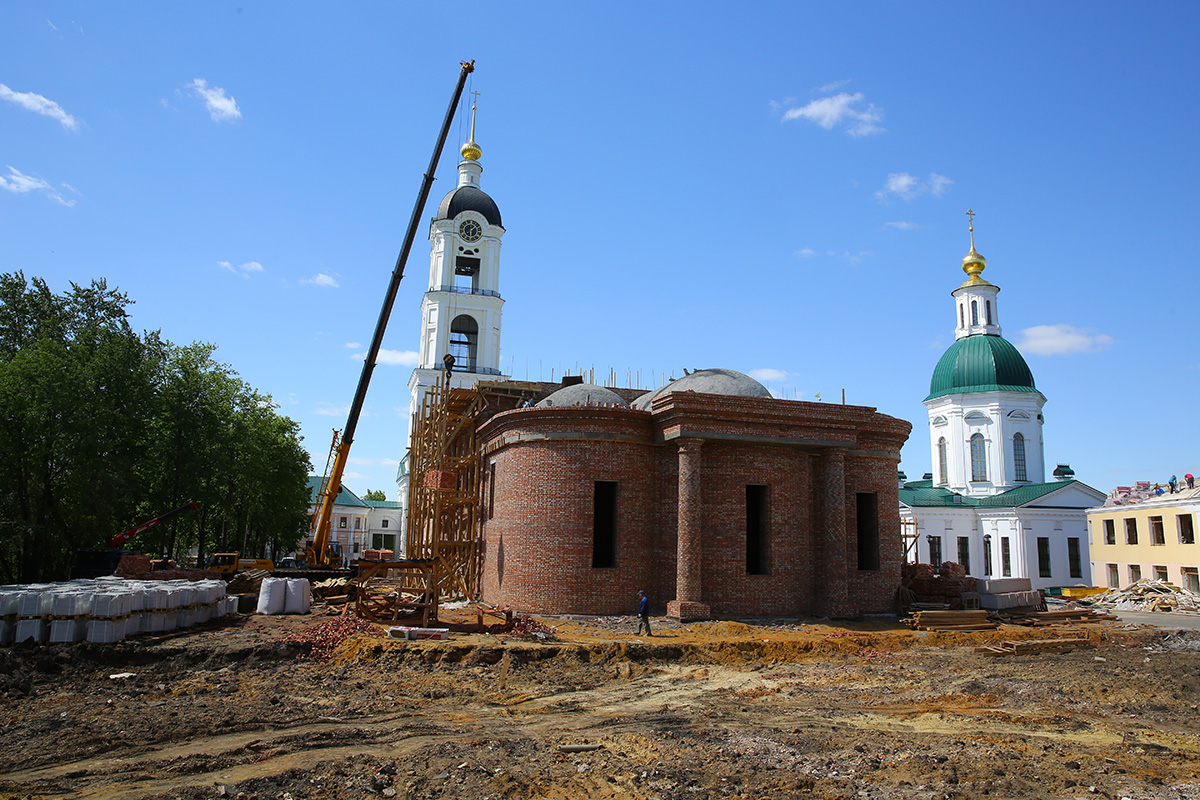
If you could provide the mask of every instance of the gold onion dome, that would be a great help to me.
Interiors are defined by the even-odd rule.
[[[473,138],[461,146],[461,151],[462,158],[469,160],[477,160],[482,156],[482,151],[479,145],[474,141]]]
[[[983,285],[990,285],[987,281],[981,278],[980,274],[987,266],[986,258],[976,251],[973,240],[973,219],[974,213],[970,209],[967,213],[972,222],[969,228],[971,235],[971,245],[969,253],[962,260],[962,269],[968,275],[968,279],[962,286]]]

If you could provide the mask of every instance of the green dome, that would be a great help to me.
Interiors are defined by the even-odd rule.
[[[1002,337],[993,335],[971,335],[958,340],[947,350],[936,365],[932,376],[928,400],[946,395],[988,391],[1037,392],[1031,371],[1016,347]]]

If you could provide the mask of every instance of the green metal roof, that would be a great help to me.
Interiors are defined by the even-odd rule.
[[[364,503],[370,507],[376,508],[399,509],[403,507],[401,502],[397,501],[381,500],[368,500],[364,499]]]
[[[1037,392],[1031,371],[1016,347],[1002,337],[977,333],[957,340],[943,355],[934,368],[927,400],[951,394],[991,391]]]
[[[1074,479],[1024,485],[993,496],[978,498],[974,498],[958,495],[946,488],[938,487],[921,486],[925,481],[911,482],[899,491],[899,499],[901,503],[910,507],[1018,507],[1026,505],[1053,492],[1076,483]]]
[[[357,506],[366,508],[371,507],[343,484],[335,504],[339,506]],[[310,505],[316,505],[320,500],[319,495],[320,487],[323,479],[322,476],[316,476],[310,475],[308,478],[308,484],[310,495]]]

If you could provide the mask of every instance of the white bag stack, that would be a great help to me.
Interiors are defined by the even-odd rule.
[[[287,578],[264,578],[261,583],[257,609],[257,614],[274,615],[284,613],[287,596]]]
[[[287,579],[285,608],[283,613],[290,614],[308,614],[311,607],[311,586],[308,579],[297,578],[295,579]]]

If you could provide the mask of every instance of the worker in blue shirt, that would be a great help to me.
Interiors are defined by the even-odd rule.
[[[638,591],[639,600],[637,608],[637,613],[639,620],[638,635],[641,635],[643,626],[647,636],[652,636],[649,617],[649,600],[644,591]]]

